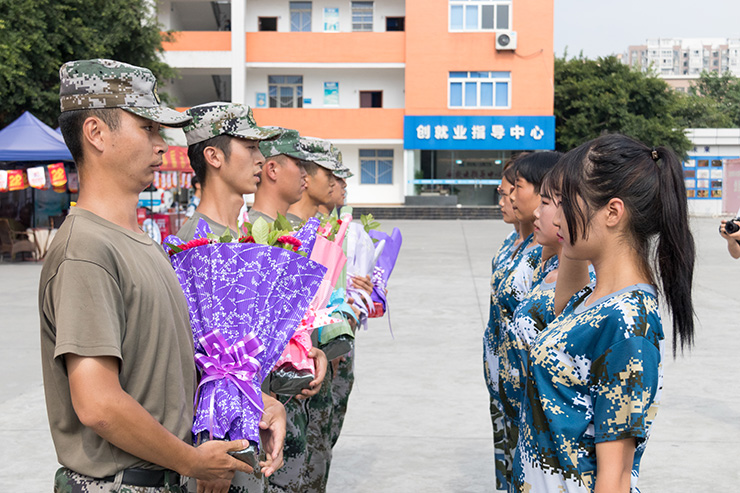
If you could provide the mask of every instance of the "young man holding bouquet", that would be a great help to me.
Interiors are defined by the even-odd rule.
[[[260,142],[276,138],[282,143],[281,129],[264,127],[258,127],[248,106],[232,103],[209,103],[191,108],[186,112],[194,120],[184,129],[189,147],[188,154],[191,164],[201,184],[202,194],[201,202],[195,214],[178,232],[177,236],[185,242],[193,239],[198,221],[203,218],[213,232],[220,235],[228,228],[235,238],[239,236],[237,222],[244,195],[256,192],[263,175],[264,156],[260,151]],[[320,391],[328,363],[322,351],[314,347],[308,355],[314,359],[317,374],[309,389],[304,390],[301,397],[310,397]],[[296,423],[305,422],[305,405],[294,398],[286,407],[288,441],[295,432]],[[256,491],[261,488],[261,481],[255,481],[251,475],[237,475],[232,482],[231,492]],[[292,467],[291,448],[286,448],[285,453],[285,466],[269,478],[270,483],[282,484],[282,479]],[[306,153],[300,153],[301,158],[312,158]],[[264,399],[275,400],[263,394]]]
[[[54,491],[121,491],[121,486],[132,492],[181,492],[187,476],[205,480],[230,479],[236,470],[248,472],[251,468],[226,453],[243,449],[246,441],[210,442],[196,448],[191,445],[195,375],[192,340],[186,302],[166,254],[138,226],[136,211],[139,193],[150,184],[168,147],[159,134],[161,125],[184,126],[190,118],[160,105],[154,75],[146,69],[110,60],[98,59],[65,63],[60,70],[60,127],[76,163],[80,182],[79,199],[49,249],[40,279],[39,302],[43,375],[51,433],[62,468],[56,474]]]

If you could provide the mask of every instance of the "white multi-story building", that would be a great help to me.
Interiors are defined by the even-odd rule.
[[[622,58],[624,62],[643,71],[653,70],[660,76],[697,76],[704,71],[722,73],[729,72],[740,77],[740,38],[657,38],[647,40],[646,44],[629,46],[627,54]]]

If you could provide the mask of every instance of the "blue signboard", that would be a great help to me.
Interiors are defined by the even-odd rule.
[[[404,116],[404,149],[439,150],[551,150],[555,148],[555,116]]]

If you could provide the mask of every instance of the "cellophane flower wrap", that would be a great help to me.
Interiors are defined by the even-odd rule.
[[[384,312],[388,310],[386,293],[388,281],[397,261],[402,243],[402,236],[399,228],[394,228],[390,235],[376,230],[369,231],[369,235],[374,239],[380,241],[385,241],[384,249],[378,258],[373,272],[372,279],[374,286],[372,297],[373,301],[381,305]]]
[[[319,288],[327,268],[291,250],[259,243],[209,243],[206,237],[211,230],[201,218],[195,235],[201,245],[171,254],[171,261],[187,300],[195,348],[195,358],[202,375],[196,398],[193,432],[197,437],[201,432],[208,432],[212,438],[236,440],[245,438],[258,443],[259,435],[258,425],[262,412],[261,385],[264,377],[271,371]],[[308,255],[319,221],[310,219],[296,237],[303,237],[300,248]],[[166,239],[166,244],[186,246],[179,238],[171,236]],[[299,249],[291,244],[288,248]]]

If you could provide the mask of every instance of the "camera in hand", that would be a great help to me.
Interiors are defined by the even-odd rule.
[[[727,221],[724,226],[725,226],[725,232],[728,234],[732,234],[740,230],[740,226],[735,223],[735,221],[740,221],[740,217],[736,217],[736,218]]]

